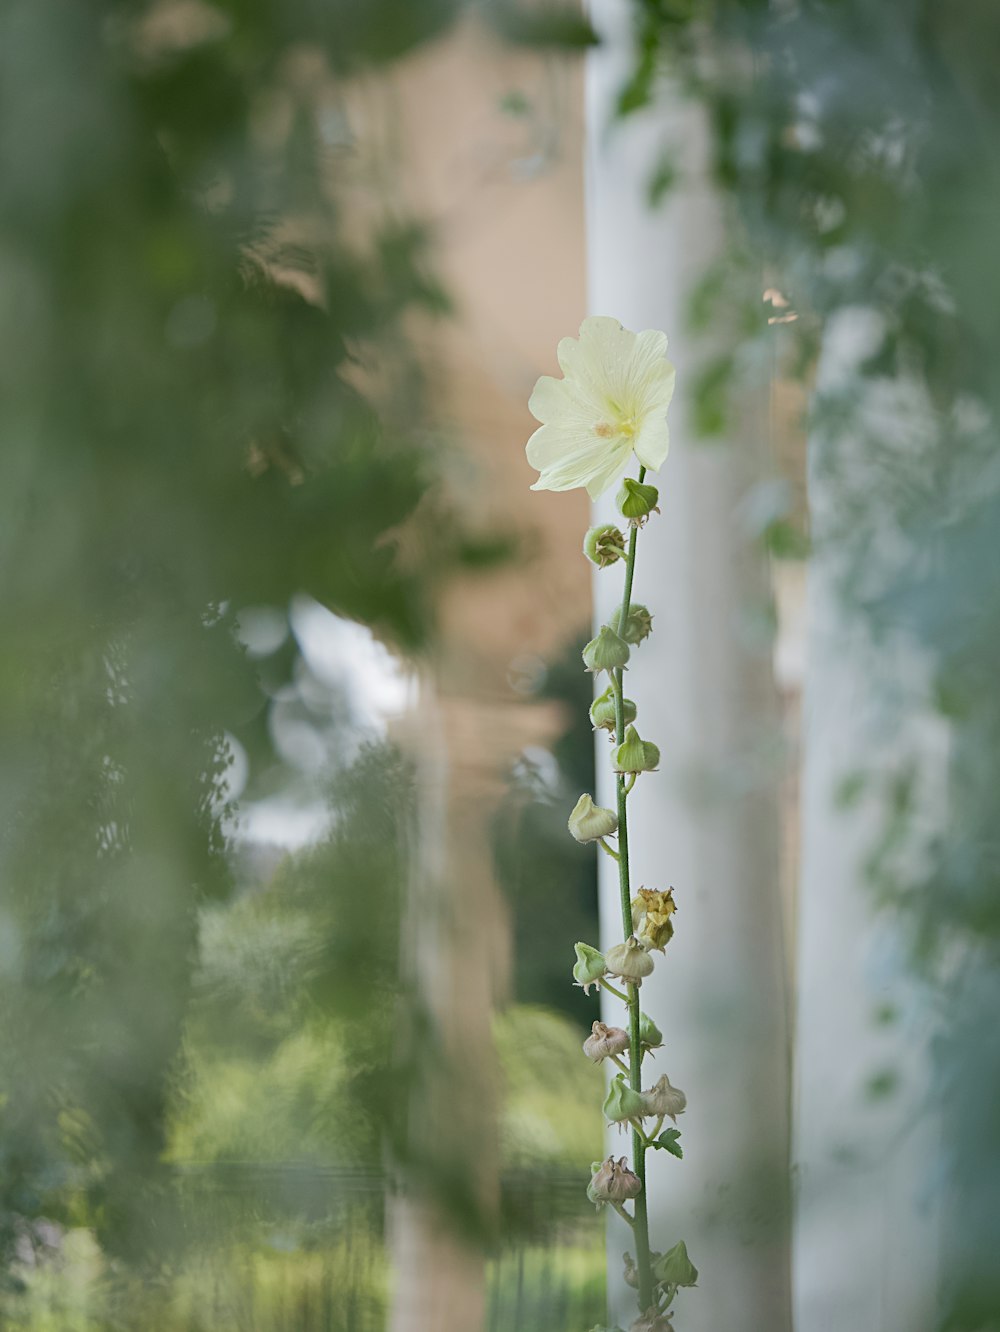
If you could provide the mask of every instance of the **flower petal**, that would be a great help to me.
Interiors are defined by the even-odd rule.
[[[579,386],[573,381],[543,375],[537,382],[528,402],[529,411],[541,424],[573,425],[589,433],[600,420],[600,414],[581,391]]]
[[[558,345],[558,359],[565,378],[540,377],[529,401],[529,408],[540,424],[526,446],[528,460],[541,474],[533,489],[564,490],[582,486],[596,499],[624,470],[634,449],[642,464],[656,470],[666,458],[669,444],[665,415],[673,393],[674,368],[666,359],[667,336],[654,329],[635,334],[608,316],[592,316],[581,322],[579,339],[565,338]]]
[[[628,465],[632,450],[631,441],[625,439],[620,449],[609,458],[607,466],[593,474],[591,478],[586,484],[587,491],[592,500],[598,499],[618,478]]]
[[[669,427],[665,419],[651,419],[644,424],[634,442],[634,451],[641,464],[651,470],[658,471],[667,458],[669,450]]]
[[[532,489],[564,490],[585,486],[593,496],[603,492],[618,473],[626,468],[631,451],[631,442],[626,439],[606,440],[591,434],[587,437],[550,425],[543,425],[530,437],[526,450],[529,462],[542,473]]]

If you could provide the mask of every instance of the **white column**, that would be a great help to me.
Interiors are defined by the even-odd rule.
[[[814,439],[809,498],[819,547],[809,572],[806,684],[803,725],[802,852],[799,907],[794,1116],[796,1211],[794,1243],[794,1307],[796,1332],[929,1332],[935,1328],[940,1179],[934,1179],[934,1163],[940,1161],[940,1130],[928,1092],[927,1050],[933,1027],[933,1004],[908,974],[902,916],[878,911],[863,865],[879,834],[886,811],[844,806],[836,794],[850,774],[892,763],[899,736],[876,724],[886,716],[873,691],[874,676],[895,681],[900,698],[921,668],[917,651],[886,636],[876,664],[858,616],[846,612],[836,577],[837,544],[823,539],[838,506],[836,474],[817,464],[825,448],[858,449],[849,473],[857,480],[866,464],[864,441]],[[828,327],[818,378],[818,392],[838,388],[872,349],[866,311],[844,311]],[[910,708],[905,744],[919,744],[931,769],[945,770],[947,735],[939,720],[915,718]],[[908,828],[911,839],[920,832],[912,816]]]
[[[766,572],[743,538],[735,511],[766,441],[766,392],[742,414],[739,437],[700,446],[691,438],[690,392],[704,350],[684,332],[687,295],[722,243],[721,211],[706,179],[707,131],[699,108],[677,99],[614,127],[610,111],[629,65],[630,22],[635,8],[623,0],[593,0],[591,14],[606,43],[590,57],[587,92],[588,135],[587,196],[590,312],[613,315],[634,331],[653,326],[668,331],[679,390],[671,410],[672,452],[657,481],[662,511],[641,534],[634,594],[655,616],[653,637],[633,654],[625,692],[637,702],[639,731],[662,748],[661,772],[641,777],[629,802],[634,885],[676,888],[676,936],[641,992],[645,1005],[665,1032],[665,1046],[650,1067],[650,1083],[663,1071],[688,1094],[689,1111],[680,1119],[685,1160],[649,1153],[651,1244],[661,1251],[683,1238],[700,1273],[699,1288],[679,1295],[677,1322],[687,1332],[756,1329],[784,1332],[789,1328],[787,1181],[788,1032],[778,857],[776,781],[752,755],[777,727],[769,650],[746,631],[753,611],[767,604]],[[664,138],[685,149],[682,179],[655,214],[646,208],[646,181]],[[621,1282],[621,1254],[631,1239],[623,1222],[614,1221],[609,1238],[611,1311],[626,1328],[634,1315],[634,1293]],[[607,946],[621,937],[615,865],[601,858],[602,938]],[[620,566],[595,577],[598,624],[609,616],[621,591]],[[599,799],[614,804],[604,740],[598,742]],[[613,516],[609,500],[596,516]],[[606,1012],[620,1021],[615,1003]]]

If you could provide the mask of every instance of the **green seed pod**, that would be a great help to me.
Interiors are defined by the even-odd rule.
[[[637,986],[641,986],[643,977],[648,976],[654,969],[653,960],[633,934],[625,942],[612,947],[604,959],[607,972]]]
[[[688,1256],[685,1243],[681,1241],[660,1258],[654,1265],[653,1274],[659,1284],[679,1286],[693,1286],[697,1283],[698,1272]]]
[[[606,568],[625,556],[625,536],[614,524],[602,524],[590,528],[585,535],[583,546],[583,552],[588,559],[599,568]]]
[[[611,1082],[602,1110],[609,1122],[619,1123],[641,1118],[645,1113],[641,1094],[633,1090],[624,1079],[624,1075],[618,1074]]]
[[[643,1052],[661,1048],[663,1044],[662,1032],[646,1012],[641,1012],[640,1017],[639,1031],[640,1037],[640,1042]]]
[[[575,983],[583,988],[585,994],[589,994],[590,987],[597,984],[602,977],[607,973],[607,968],[605,958],[599,951],[584,943],[578,941],[575,945],[575,951],[577,960],[573,968],[573,975]]]
[[[568,830],[579,843],[586,843],[599,840],[615,833],[618,827],[618,816],[612,811],[595,805],[591,796],[586,793],[581,795],[568,819]]]
[[[627,727],[624,742],[612,751],[612,767],[616,773],[638,773],[657,770],[660,758],[660,752],[657,746],[651,742],[642,741],[633,725]]]
[[[582,654],[586,669],[594,673],[624,669],[629,659],[630,651],[628,644],[609,625],[603,625],[597,636],[586,645]]]
[[[644,605],[635,602],[631,607],[622,632],[622,636],[630,645],[637,645],[646,639],[651,632],[652,624],[652,615]]]
[[[605,729],[614,734],[616,723],[615,700],[613,688],[609,685],[606,690],[594,700],[589,713],[594,729]],[[623,698],[624,719],[626,726],[635,720],[637,713],[636,705],[631,699]]]
[[[616,499],[618,507],[623,516],[633,525],[638,526],[643,524],[652,512],[658,512],[658,492],[656,487],[626,477]]]

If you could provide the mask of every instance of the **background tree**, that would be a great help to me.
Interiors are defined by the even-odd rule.
[[[405,312],[441,310],[444,298],[426,272],[421,231],[360,188],[344,77],[407,51],[448,23],[451,5],[135,4],[46,0],[8,5],[0,19],[3,201],[0,205],[0,380],[0,506],[4,531],[0,719],[3,851],[1,1229],[8,1246],[36,1216],[95,1226],[103,1245],[135,1260],[163,1259],[177,1233],[162,1160],[166,1105],[191,983],[198,907],[233,890],[225,849],[232,737],[249,755],[251,791],[276,765],[267,722],[272,695],[297,680],[294,638],[259,673],[239,642],[238,615],[245,606],[284,609],[303,592],[412,649],[426,639],[435,556],[405,568],[392,537],[425,492],[432,466],[420,429],[419,380],[399,331]]]

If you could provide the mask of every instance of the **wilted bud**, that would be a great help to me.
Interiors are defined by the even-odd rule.
[[[603,625],[596,638],[590,641],[583,650],[582,656],[587,670],[594,673],[619,669],[624,669],[629,659],[630,651],[628,644],[609,625]]]
[[[573,975],[575,983],[583,988],[585,994],[589,994],[590,987],[597,984],[607,972],[606,962],[604,957],[599,951],[584,943],[578,941],[575,945],[575,951],[577,960],[573,968]]]
[[[669,1117],[675,1124],[677,1115],[683,1112],[686,1106],[686,1094],[670,1084],[668,1077],[664,1074],[651,1089],[642,1092],[642,1098],[645,1108],[644,1113],[651,1117]]]
[[[612,767],[616,773],[640,773],[646,771],[654,771],[658,768],[660,752],[657,746],[651,742],[643,741],[639,736],[634,726],[630,725],[626,731],[624,741],[612,751]]]
[[[652,1305],[646,1312],[630,1325],[629,1332],[673,1332],[673,1323],[667,1314],[658,1312]]]
[[[637,986],[641,986],[642,979],[653,971],[653,961],[633,934],[625,942],[612,947],[604,959],[607,972]]]
[[[594,729],[605,729],[614,734],[616,726],[616,714],[614,690],[610,685],[602,694],[595,699],[590,709],[590,717]],[[637,713],[636,704],[628,698],[623,698],[623,711],[625,725],[629,724],[635,720]]]
[[[586,843],[599,840],[615,833],[618,827],[618,819],[616,814],[610,810],[595,805],[591,796],[585,792],[578,800],[568,820],[568,830],[579,843]]]
[[[634,526],[641,526],[652,512],[658,512],[658,491],[654,486],[626,477],[616,499],[618,507],[623,516]]]
[[[594,1021],[592,1028],[592,1033],[583,1044],[583,1051],[589,1058],[598,1063],[611,1056],[621,1054],[629,1049],[630,1039],[628,1033],[620,1028],[608,1026],[599,1021]]]
[[[625,536],[614,524],[602,524],[590,528],[584,537],[583,551],[588,560],[600,568],[605,568],[625,556]]]
[[[642,1191],[642,1185],[638,1176],[628,1168],[625,1156],[616,1161],[612,1156],[606,1160],[592,1165],[592,1177],[588,1190],[590,1200],[598,1204],[612,1202],[620,1203],[637,1196]]]
[[[676,911],[672,888],[664,892],[641,888],[631,903],[635,933],[645,948],[664,952],[666,945],[674,935],[674,929],[671,917]]]
[[[651,632],[652,624],[652,615],[644,605],[637,603],[631,606],[623,628],[621,634],[625,641],[632,645],[638,645],[648,637]]]
[[[610,1123],[621,1123],[642,1118],[645,1113],[642,1094],[632,1089],[624,1079],[623,1075],[619,1074],[611,1082],[603,1107],[604,1114]]]
[[[688,1256],[685,1244],[682,1240],[653,1264],[653,1275],[659,1284],[678,1286],[693,1286],[697,1283],[698,1272]]]
[[[639,1029],[640,1035],[640,1041],[643,1053],[647,1051],[662,1048],[663,1040],[661,1031],[647,1013],[641,1012],[640,1017]]]

